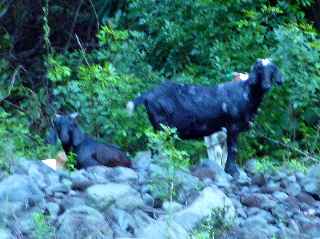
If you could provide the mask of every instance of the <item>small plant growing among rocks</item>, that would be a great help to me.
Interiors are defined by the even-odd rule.
[[[39,212],[32,214],[35,227],[34,234],[34,238],[39,239],[47,239],[54,238],[54,228],[48,223],[48,219],[47,216],[40,212]]]
[[[225,220],[228,209],[227,207],[222,207],[224,208],[219,208],[214,210],[211,212],[209,217],[205,220],[203,222],[193,234],[190,239],[211,239],[218,238],[221,236],[232,227],[233,223],[234,222],[227,221]]]
[[[74,171],[76,168],[76,154],[72,152],[69,152],[67,156],[67,161],[65,163],[65,168],[70,171]]]
[[[179,183],[176,177],[177,170],[185,169],[189,164],[189,156],[187,152],[182,150],[177,149],[177,144],[181,139],[178,137],[176,128],[171,128],[167,126],[161,125],[162,129],[161,131],[155,132],[150,128],[146,130],[146,134],[148,138],[148,146],[155,154],[159,156],[161,161],[159,163],[164,170],[156,173],[154,182],[152,182],[152,190],[153,194],[161,200],[168,200],[172,201],[176,194],[176,188],[178,187]]]

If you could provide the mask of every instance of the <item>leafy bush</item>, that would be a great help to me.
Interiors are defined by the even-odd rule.
[[[84,29],[84,23],[89,23],[88,34],[73,36],[73,32],[66,34],[65,29],[59,31],[54,20],[63,12],[60,3],[50,3],[45,12],[43,24],[46,54],[44,58],[47,74],[41,81],[41,87],[36,90],[22,83],[27,81],[25,71],[11,89],[12,76],[17,69],[2,58],[0,65],[0,97],[7,96],[10,89],[11,97],[19,104],[0,103],[7,115],[3,128],[13,130],[8,136],[13,139],[16,150],[22,153],[28,152],[41,157],[47,154],[43,149],[42,139],[51,117],[55,111],[69,112],[77,111],[81,114],[80,123],[86,132],[107,142],[113,142],[132,153],[146,147],[147,139],[143,132],[150,126],[147,115],[140,109],[133,118],[129,118],[125,110],[126,102],[164,79],[170,79],[184,83],[200,83],[206,85],[230,80],[232,71],[248,71],[257,58],[272,56],[284,73],[286,81],[283,87],[273,90],[265,99],[254,128],[240,138],[240,162],[252,157],[283,160],[300,158],[318,160],[319,150],[319,62],[319,35],[307,21],[303,9],[313,4],[313,0],[280,1],[250,0],[246,1],[234,0],[223,1],[191,0],[165,0],[161,1],[147,0],[131,1],[92,1],[98,10],[92,17],[89,13],[93,9],[83,6],[80,10],[75,28]],[[178,142],[194,162],[206,153],[201,142],[189,142]],[[0,30],[0,51],[7,51],[12,48],[13,38],[8,32],[3,34]],[[89,37],[95,29],[98,37],[86,42],[81,41]],[[63,17],[71,24],[74,20],[68,15]],[[64,48],[61,42],[66,42]]]

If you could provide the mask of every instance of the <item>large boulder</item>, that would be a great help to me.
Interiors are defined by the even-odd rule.
[[[0,227],[0,239],[14,239],[14,237],[9,230]]]
[[[174,214],[173,217],[174,221],[181,225],[185,229],[190,232],[205,219],[213,213],[218,212],[224,212],[224,221],[229,224],[232,223],[236,215],[234,207],[231,200],[219,189],[215,186],[205,188],[205,189],[201,192],[199,196],[189,207]]]
[[[43,200],[44,196],[42,192],[32,179],[28,176],[15,174],[6,178],[0,182],[0,205],[4,205],[4,203],[9,202],[21,202],[27,205],[34,205],[39,202]]]
[[[114,203],[120,208],[130,210],[139,207],[143,205],[143,201],[140,196],[138,192],[129,185],[128,184],[112,183],[106,184],[100,184],[94,185],[90,187],[86,190],[88,197],[89,201],[95,208],[106,209],[112,204]]]
[[[113,238],[113,233],[109,225],[105,220],[102,214],[96,210],[92,208],[85,206],[80,207],[75,207],[68,210],[59,218],[57,232],[57,238],[62,239],[88,239],[86,238],[95,239],[108,239]]]
[[[229,187],[230,185],[230,181],[232,178],[230,175],[226,174],[219,164],[214,161],[210,160],[204,160],[198,165],[192,169],[192,175],[197,177],[202,180],[206,179],[207,178],[212,179],[217,186]]]
[[[151,239],[149,238],[156,239],[166,239],[170,238],[179,239],[185,239],[189,237],[188,232],[179,224],[173,221],[168,221],[162,220],[151,224],[145,228],[144,229],[141,233],[139,233],[137,238],[142,239]]]
[[[320,164],[313,166],[309,171],[307,175],[303,180],[302,184],[305,191],[320,198]]]

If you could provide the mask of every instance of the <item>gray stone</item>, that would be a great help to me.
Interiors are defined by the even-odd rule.
[[[149,225],[156,222],[155,221],[154,219],[153,219],[147,214],[143,211],[139,209],[138,209],[133,212],[133,216],[137,225],[138,228],[140,229],[145,228]]]
[[[107,214],[111,214],[112,219],[115,221],[118,227],[115,228],[113,225],[113,231],[115,232],[115,236],[121,237],[126,236],[131,236],[135,233],[135,229],[136,229],[138,225],[135,222],[135,220],[133,216],[127,212],[121,209],[113,208],[112,208],[110,212]]]
[[[278,181],[277,183],[273,181],[271,181],[267,182],[263,187],[262,185],[261,192],[266,193],[272,193],[276,191],[279,191],[280,189],[280,184]]]
[[[307,175],[302,182],[303,187],[306,192],[316,195],[319,197],[320,197],[320,164],[313,166],[309,171]]]
[[[267,182],[265,175],[261,173],[254,175],[254,177],[252,179],[252,183],[258,185],[260,187],[264,186]]]
[[[143,202],[140,196],[137,191],[130,186],[126,184],[112,183],[106,184],[100,184],[94,185],[90,187],[86,190],[89,200],[95,208],[105,209],[111,205],[111,204],[116,203],[118,207],[123,208],[128,208],[132,209],[141,206]]]
[[[112,169],[107,167],[101,166],[93,166],[95,167],[90,167],[87,169],[86,170],[85,176],[94,184],[104,184],[109,182],[109,175],[112,170]]]
[[[89,238],[96,239],[106,239],[113,238],[113,233],[108,224],[105,220],[102,214],[101,214],[96,210],[89,207],[84,206],[82,207],[75,207],[67,210],[64,214],[60,216],[58,223],[57,238],[62,239],[85,239]]]
[[[67,210],[72,208],[75,207],[83,206],[85,205],[85,201],[83,197],[79,195],[78,196],[68,197],[63,198],[60,202],[60,200],[58,201],[60,206],[63,210]]]
[[[83,170],[79,170],[71,173],[70,177],[72,182],[71,188],[75,190],[83,191],[87,188],[93,185],[93,182],[88,179],[84,174]]]
[[[16,174],[15,173],[19,174],[28,175],[33,182],[41,189],[45,188],[49,185],[51,185],[55,184],[59,182],[59,176],[56,171],[55,171],[43,163],[39,160],[29,160],[22,158],[21,158],[14,160],[14,162],[12,168],[12,174]]]
[[[167,201],[163,202],[163,206],[162,204],[164,210],[167,212],[171,213],[176,212],[182,209],[184,207],[181,204],[174,201],[170,202],[171,201]]]
[[[14,174],[6,178],[0,182],[0,205],[1,205],[6,202],[21,202],[25,204],[26,205],[33,205],[37,203],[38,203],[44,199],[44,195],[43,194],[36,184],[28,177],[27,176]]]
[[[226,174],[219,164],[218,165],[215,161],[209,160],[204,160],[197,166],[192,170],[192,175],[197,177],[202,180],[203,180],[207,178],[212,179],[214,183],[218,186],[226,187],[230,186],[230,181],[232,178],[230,175]]]
[[[261,206],[264,200],[266,200],[264,195],[256,193],[252,194],[248,194],[241,196],[240,200],[242,204],[248,207],[256,207],[261,208]]]
[[[275,198],[280,201],[282,201],[288,198],[288,195],[286,193],[277,191],[272,194],[274,198]]]
[[[243,185],[250,185],[251,181],[251,178],[249,177],[248,176],[244,170],[240,169],[239,170],[239,175],[235,178],[238,184]]]
[[[48,202],[45,206],[45,208],[48,212],[50,216],[55,217],[53,218],[57,217],[60,211],[60,207],[59,204],[52,202]]]
[[[154,203],[154,199],[153,198],[150,194],[146,193],[144,193],[142,197],[144,204],[148,206],[153,207]]]
[[[185,239],[189,237],[189,235],[185,229],[180,225],[177,223],[173,221],[157,221],[157,222],[150,224],[139,233],[138,234],[138,238],[141,239],[151,239],[149,238],[156,239],[166,239],[170,238],[179,239]]]
[[[133,167],[139,171],[143,171],[148,170],[149,167],[152,161],[151,152],[149,151],[145,151],[141,152],[138,152],[135,156],[132,161]]]
[[[198,224],[206,218],[212,213],[224,210],[225,212],[224,217],[224,221],[229,224],[233,223],[235,216],[235,210],[233,205],[231,201],[221,190],[216,187],[207,187],[202,191],[197,199],[187,208],[183,210],[176,213],[172,216],[175,222],[179,224],[188,231],[192,231]]]
[[[251,159],[249,160],[245,163],[245,167],[244,167],[247,172],[253,174],[255,174],[257,171],[257,160],[255,159]]]
[[[14,237],[8,229],[2,228],[0,226],[0,239],[14,239]]]
[[[114,181],[119,182],[121,182],[134,181],[138,179],[138,174],[133,170],[129,168],[121,167],[117,167],[113,169],[110,176],[112,177]]]

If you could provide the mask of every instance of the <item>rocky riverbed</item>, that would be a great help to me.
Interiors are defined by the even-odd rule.
[[[54,171],[39,161],[22,159],[15,160],[6,171],[0,171],[0,239],[23,238],[56,238],[60,239],[105,238],[186,239],[190,238],[201,239],[209,238],[256,239],[296,238],[303,239],[313,239],[320,238],[320,165],[315,165],[307,173],[295,172],[285,169],[274,172],[257,173],[254,159],[249,161],[238,179],[234,179],[223,172],[219,166],[209,161],[205,161],[190,170],[178,170],[173,173],[158,158],[152,159],[149,152],[139,152],[134,159],[134,169],[122,168],[93,167],[88,169],[71,172],[63,171]]]

